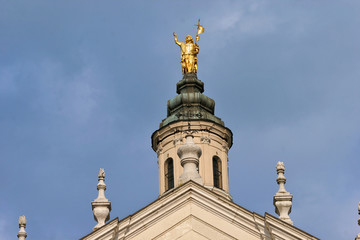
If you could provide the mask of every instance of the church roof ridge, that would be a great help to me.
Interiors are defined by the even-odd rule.
[[[242,221],[246,215],[247,221],[252,221],[255,225],[260,224],[256,222],[255,217],[259,218],[266,224],[274,229],[280,228],[277,225],[281,224],[281,230],[289,235],[291,231],[295,230],[297,235],[299,234],[307,239],[318,240],[316,237],[292,225],[287,223],[268,213],[267,212],[263,215],[249,210],[230,200],[229,200],[222,196],[191,180],[176,188],[172,189],[144,207],[122,219],[115,218],[97,230],[80,239],[81,240],[94,239],[90,237],[99,234],[99,229],[105,229],[105,226],[114,225],[106,231],[114,231],[115,226],[113,221],[118,219],[118,223],[116,225],[116,232],[127,226],[140,223],[145,224],[143,218],[149,217],[154,214],[158,214],[159,210],[160,209],[172,204],[179,205],[179,201],[174,202],[172,198],[179,196],[181,199],[181,196],[195,200],[197,200],[199,196],[205,197],[207,200],[206,204],[201,201],[195,201],[204,204],[208,207],[214,206],[208,202],[220,203],[216,201],[224,203],[215,205],[220,208],[233,209],[239,217],[234,216],[237,220],[235,221]],[[159,206],[152,209],[150,208],[159,202]],[[140,227],[134,232],[141,231],[141,227]],[[146,209],[150,210],[145,215]],[[200,191],[204,191],[202,195]],[[264,233],[259,232],[260,235]],[[144,215],[141,216],[142,212]]]

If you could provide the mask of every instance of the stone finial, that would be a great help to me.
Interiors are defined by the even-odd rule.
[[[193,139],[193,135],[189,132],[186,136],[186,140],[185,144],[180,147],[179,148],[177,152],[178,155],[181,160],[180,162],[184,169],[183,173],[182,174],[179,178],[179,183],[180,185],[190,180],[192,180],[200,184],[204,184],[203,183],[202,179],[198,172],[199,159],[202,153],[201,148],[195,144],[194,145]]]
[[[279,186],[278,194],[279,193],[287,193],[286,189],[285,188],[286,179],[284,175],[285,169],[284,163],[279,161],[276,166],[277,173],[278,175],[277,179],[276,179]]]
[[[278,214],[280,219],[290,224],[293,224],[289,216],[290,212],[291,214],[292,202],[292,197],[293,197],[290,193],[286,191],[285,187],[286,179],[284,175],[285,169],[284,163],[279,161],[276,166],[278,176],[276,180],[279,186],[279,190],[278,191],[275,195],[273,201],[273,203],[275,207],[275,212]]]
[[[358,214],[360,215],[360,201],[358,204]],[[359,216],[358,222],[359,227],[360,225],[360,217]]]
[[[26,226],[26,220],[25,216],[20,216],[19,219],[19,227],[20,229],[17,236],[19,240],[25,240],[25,239],[27,236],[27,234],[25,230]]]
[[[358,204],[358,214],[360,215],[360,201]],[[360,233],[356,236],[355,240],[360,240]],[[359,227],[360,225],[360,217],[359,216],[358,222]]]
[[[100,168],[98,176],[98,181],[97,187],[98,193],[98,197],[91,203],[95,221],[99,223],[92,229],[95,230],[105,225],[105,222],[109,220],[110,216],[111,207],[111,203],[105,196],[106,185],[104,181],[105,179],[105,173],[104,169]]]

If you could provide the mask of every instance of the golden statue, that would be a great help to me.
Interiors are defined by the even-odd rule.
[[[197,43],[196,43],[199,39],[199,34],[203,33],[204,32],[204,28],[200,25],[200,18],[197,25],[197,31],[195,43],[194,42],[192,36],[188,35],[186,36],[185,41],[186,42],[179,42],[175,33],[176,32],[173,33],[174,37],[175,43],[180,46],[181,54],[182,73],[184,74],[189,73],[197,73],[198,66],[197,65],[197,55],[199,52],[199,47]]]

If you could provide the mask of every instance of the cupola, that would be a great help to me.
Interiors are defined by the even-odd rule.
[[[190,144],[193,150],[199,151],[198,160],[194,160],[194,164],[191,169],[196,165],[196,169],[201,179],[197,178],[196,182],[229,199],[232,199],[229,193],[228,172],[228,151],[232,145],[232,133],[230,129],[226,128],[224,123],[219,117],[215,116],[215,101],[204,94],[204,83],[198,79],[196,73],[185,73],[183,77],[177,84],[177,91],[178,95],[171,99],[167,103],[167,117],[160,124],[159,129],[154,132],[152,136],[152,148],[157,153],[159,168],[159,191],[160,195],[184,183],[184,171],[187,171],[183,165],[180,153],[185,149],[190,149]],[[195,180],[188,178],[188,180]]]

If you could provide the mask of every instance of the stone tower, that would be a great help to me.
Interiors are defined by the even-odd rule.
[[[180,177],[184,170],[182,162],[184,162],[178,154],[179,148],[188,143],[187,139],[196,145],[201,148],[200,155],[197,161],[197,170],[203,181],[196,181],[211,190],[231,200],[229,192],[228,173],[228,151],[232,145],[232,133],[230,129],[226,128],[223,121],[214,115],[215,101],[203,94],[204,90],[204,83],[198,79],[196,73],[188,73],[183,75],[183,79],[177,83],[177,96],[167,101],[167,117],[160,124],[159,129],[152,134],[152,148],[157,153],[159,169],[159,193],[162,195],[183,183]],[[192,136],[190,140],[189,134]]]

